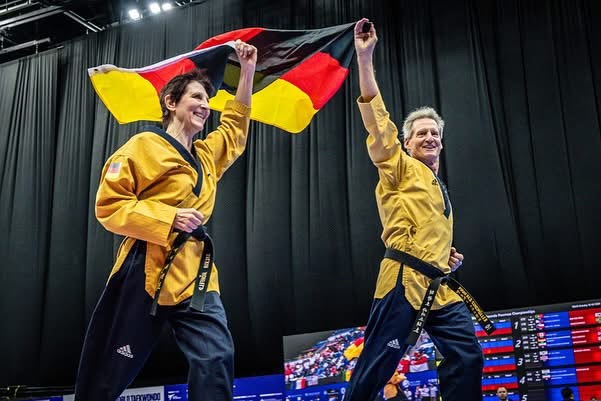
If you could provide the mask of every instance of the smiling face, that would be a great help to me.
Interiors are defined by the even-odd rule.
[[[405,147],[411,156],[421,161],[427,165],[431,165],[437,161],[440,155],[442,148],[442,137],[438,125],[435,120],[428,118],[419,118],[414,121],[411,134],[404,142]]]
[[[202,130],[210,113],[208,102],[208,95],[206,90],[200,82],[196,81],[191,81],[187,86],[185,92],[177,103],[173,102],[168,94],[165,101],[172,118],[169,125],[176,124],[182,131],[188,135],[193,135]]]

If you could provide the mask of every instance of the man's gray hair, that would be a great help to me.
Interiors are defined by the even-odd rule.
[[[429,118],[433,120],[437,123],[441,139],[445,122],[438,113],[431,107],[425,106],[414,110],[407,116],[403,124],[403,129],[402,127],[403,135],[403,141],[410,138],[412,134],[413,125],[414,121],[420,119],[425,118]]]

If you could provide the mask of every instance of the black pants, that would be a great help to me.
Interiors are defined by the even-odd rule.
[[[233,341],[227,325],[226,315],[218,293],[209,291],[206,296],[204,312],[199,312],[188,308],[189,299],[175,306],[160,306],[155,317],[149,315],[152,299],[144,289],[144,266],[146,251],[146,242],[138,241],[132,248],[120,270],[109,281],[96,307],[89,325],[81,357],[75,391],[75,401],[114,401],[134,379],[141,369],[158,340],[165,324],[170,324],[178,345],[185,355],[189,363],[188,382],[188,400],[193,401],[231,401],[233,397]]]
[[[405,341],[408,336],[417,313],[405,298],[405,289],[401,282],[402,268],[395,288],[383,298],[374,300],[365,332],[364,348],[354,369],[344,401],[372,401],[390,378],[401,359]],[[474,401],[482,399],[481,384],[483,361],[482,350],[476,338],[470,312],[462,301],[447,306],[439,310],[432,310],[427,318],[425,329],[444,358],[438,369],[441,395],[444,401]]]

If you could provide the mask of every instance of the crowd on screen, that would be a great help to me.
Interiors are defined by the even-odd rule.
[[[356,360],[348,361],[344,355],[344,351],[358,339],[364,337],[364,332],[359,328],[353,328],[336,331],[325,340],[319,342],[312,347],[285,363],[285,379],[287,384],[302,379],[308,379],[312,378],[319,379],[343,375],[346,371],[353,368]]]

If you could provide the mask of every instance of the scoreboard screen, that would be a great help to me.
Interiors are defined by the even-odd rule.
[[[568,385],[573,391],[577,400],[601,399],[601,299],[581,302],[541,306],[492,312],[487,314],[498,328],[491,336],[487,336],[480,326],[475,322],[476,333],[483,349],[484,363],[482,386],[485,401],[497,401],[496,389],[501,386],[506,387],[510,395],[509,400],[532,401],[548,401],[561,400],[561,389]]]

